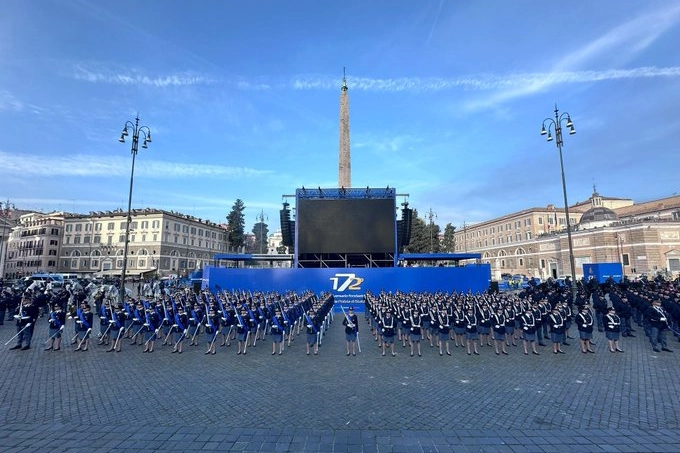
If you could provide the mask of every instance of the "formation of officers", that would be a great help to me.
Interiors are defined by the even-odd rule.
[[[44,351],[61,351],[64,338],[74,351],[88,351],[92,346],[91,341],[96,338],[96,344],[105,346],[107,352],[122,352],[124,343],[143,346],[143,353],[153,353],[158,342],[170,346],[172,353],[182,353],[186,345],[193,346],[206,345],[205,354],[216,354],[218,346],[230,346],[233,341],[237,346],[237,355],[245,354],[267,335],[271,344],[271,354],[283,354],[285,343],[289,346],[295,335],[306,332],[306,354],[318,354],[318,346],[332,318],[333,297],[325,292],[319,296],[310,292],[296,293],[232,293],[222,292],[215,294],[205,291],[198,294],[185,290],[153,300],[128,298],[122,305],[117,301],[103,300],[97,311],[96,319],[89,303],[83,301],[76,307],[65,307],[58,303],[52,304],[46,316],[49,328]],[[13,311],[18,333],[9,341],[16,339],[16,345],[9,349],[30,350],[34,327],[40,316],[38,306],[30,296],[25,296]]]
[[[668,345],[668,331],[680,339],[680,287],[670,282],[617,283],[579,285],[575,300],[570,289],[543,284],[530,287],[516,294],[500,294],[392,293],[368,294],[365,299],[365,313],[374,340],[384,356],[388,353],[395,357],[395,343],[407,347],[410,356],[422,356],[422,342],[436,349],[439,355],[451,355],[451,345],[464,348],[468,355],[479,355],[481,348],[492,347],[496,355],[508,355],[510,346],[521,346],[525,355],[541,355],[539,346],[549,346],[552,354],[566,354],[564,346],[570,346],[569,340],[577,339],[582,354],[596,353],[593,331],[603,332],[606,340],[606,350],[614,354],[625,352],[620,342],[622,337],[634,337],[633,322],[643,330],[655,352],[672,352]]]
[[[545,352],[536,346],[549,346],[552,354],[564,354],[570,339],[578,339],[580,353],[591,354],[596,352],[593,331],[603,332],[606,340],[605,351],[622,354],[621,337],[635,337],[633,323],[645,333],[654,352],[669,352],[669,332],[680,340],[680,286],[667,282],[580,285],[575,301],[569,289],[542,284],[514,294],[396,293],[366,294],[365,299],[365,319],[369,323],[371,336],[383,356],[396,356],[395,345],[401,343],[411,356],[423,356],[422,342],[436,350],[440,356],[452,356],[452,346],[464,348],[468,355],[479,355],[482,348],[491,347],[496,355],[509,355],[512,346],[520,346],[524,355],[539,355]],[[143,346],[143,353],[154,353],[159,342],[173,353],[183,353],[186,346],[205,345],[205,355],[216,355],[218,346],[236,345],[236,355],[243,355],[268,336],[272,355],[281,355],[296,335],[305,332],[306,355],[318,354],[320,342],[333,317],[333,296],[327,292],[318,296],[311,292],[295,293],[202,292],[197,294],[186,289],[157,298],[128,299],[121,305],[117,300],[103,299],[94,311],[86,300],[75,299],[76,303],[66,306],[57,299],[45,314],[49,327],[45,351],[60,351],[64,337],[70,349],[88,352],[93,338],[109,352],[122,352],[124,343]],[[16,296],[3,292],[0,296],[0,325],[4,322],[6,309],[14,316],[17,333],[7,344],[16,340],[12,350],[30,350],[34,327],[41,316],[34,297],[26,293],[17,301]],[[351,309],[342,311],[346,340],[346,354],[354,356],[361,351],[357,314]]]

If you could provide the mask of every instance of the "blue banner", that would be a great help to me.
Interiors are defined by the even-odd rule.
[[[334,297],[336,310],[340,312],[340,307],[354,306],[355,310],[363,311],[363,297],[369,291],[376,294],[382,291],[391,292],[436,292],[481,293],[488,290],[491,274],[489,263],[459,267],[400,267],[378,268],[223,268],[208,266],[203,271],[202,289],[208,289],[212,292],[240,290],[284,293],[289,290],[299,292],[310,290],[318,294],[322,292],[331,292]]]

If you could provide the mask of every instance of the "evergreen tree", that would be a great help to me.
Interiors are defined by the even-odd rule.
[[[258,222],[254,224],[252,231],[255,236],[254,253],[267,253],[268,249],[268,226],[265,222],[266,218],[263,212],[257,217]]]
[[[433,222],[429,223],[419,217],[417,210],[414,209],[410,244],[407,248],[409,253],[436,253],[441,251],[441,244],[439,239],[440,227]]]
[[[228,242],[229,250],[236,251],[245,244],[245,239],[244,235],[245,231],[245,224],[244,215],[245,205],[241,199],[237,199],[232,207],[231,212],[226,216],[227,222],[228,236],[227,240]]]
[[[426,226],[424,221],[418,217],[418,213],[415,208],[413,211],[412,217],[411,236],[409,245],[407,247],[407,251],[410,253],[424,253],[428,251],[429,247],[429,234],[426,230]]]
[[[444,233],[442,243],[442,250],[449,253],[455,253],[455,233],[456,227],[449,223],[445,226]]]

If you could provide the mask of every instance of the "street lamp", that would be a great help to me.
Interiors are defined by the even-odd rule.
[[[5,261],[7,249],[9,245],[9,240],[5,238],[5,234],[7,229],[7,224],[12,215],[13,211],[17,208],[8,200],[5,202],[0,202],[0,220],[2,223],[2,235],[0,245],[0,279],[4,279],[5,267]],[[5,242],[7,242],[7,247],[4,246]]]
[[[572,239],[565,177],[564,170],[562,150],[563,143],[562,134],[562,122],[564,122],[566,127],[569,128],[569,135],[575,134],[575,130],[569,114],[566,112],[560,113],[555,105],[554,118],[546,118],[543,122],[540,134],[547,135],[547,141],[552,141],[553,137],[551,132],[554,130],[555,136],[555,143],[559,151],[560,165],[566,220],[568,241],[570,265],[572,277],[572,283],[571,287],[572,295],[572,303],[576,303],[577,293],[576,282],[575,263]]]
[[[142,148],[146,149],[151,141],[151,134],[150,129],[146,126],[139,126],[139,118],[137,114],[134,124],[130,121],[126,121],[124,128],[118,141],[125,144],[125,137],[129,135],[128,130],[129,126],[132,130],[132,143],[131,147],[132,161],[129,190],[127,218],[124,243],[123,262],[119,292],[121,305],[125,302],[125,283],[127,267],[127,260],[129,236],[131,221],[131,210],[133,187],[135,160],[138,150],[140,132],[143,138]]]
[[[432,208],[430,208],[428,214],[429,222],[430,244],[430,253],[434,253],[434,236],[433,238],[434,227],[433,218],[437,218],[437,214],[432,211]]]

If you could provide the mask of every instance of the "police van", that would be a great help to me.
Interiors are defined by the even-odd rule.
[[[46,273],[37,273],[30,276],[24,278],[23,281],[26,287],[30,287],[33,283],[38,282],[43,288],[47,288],[49,284],[53,290],[62,288],[64,284],[64,279],[60,274]]]

